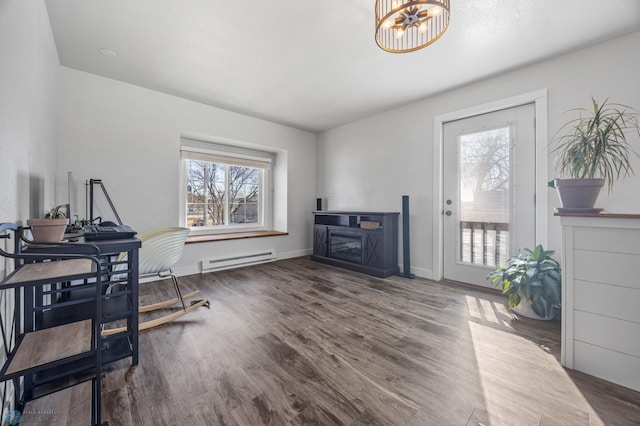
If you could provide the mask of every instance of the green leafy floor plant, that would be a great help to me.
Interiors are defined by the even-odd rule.
[[[559,263],[552,257],[555,252],[551,250],[545,250],[540,244],[533,250],[526,248],[521,249],[519,255],[508,258],[506,267],[500,267],[486,276],[497,286],[502,287],[502,293],[508,296],[509,307],[517,312],[519,306],[520,314],[526,314],[520,302],[527,303],[537,316],[544,319],[549,319],[553,317],[553,307],[561,304],[561,271]]]

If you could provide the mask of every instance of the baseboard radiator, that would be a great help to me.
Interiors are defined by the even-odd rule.
[[[202,260],[201,265],[201,271],[202,273],[231,268],[234,267],[247,265],[275,260],[277,256],[275,250],[266,250],[261,252],[232,256],[228,256]]]

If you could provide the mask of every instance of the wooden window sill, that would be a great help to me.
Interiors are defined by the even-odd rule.
[[[190,244],[207,242],[231,240],[251,238],[288,235],[288,232],[274,231],[253,231],[249,232],[240,232],[217,234],[197,235],[189,236],[184,244]]]

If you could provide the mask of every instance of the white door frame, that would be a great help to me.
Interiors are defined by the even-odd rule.
[[[535,132],[536,172],[535,176],[536,206],[535,218],[536,224],[536,244],[541,244],[546,247],[548,236],[548,215],[547,211],[548,205],[547,187],[548,175],[548,147],[547,88],[534,91],[447,113],[434,116],[434,142],[433,169],[434,173],[433,204],[433,275],[432,279],[438,281],[442,280],[444,271],[443,260],[444,256],[443,249],[444,234],[443,209],[443,167],[444,123],[531,103],[535,103]]]

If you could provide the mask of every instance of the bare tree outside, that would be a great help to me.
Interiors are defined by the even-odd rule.
[[[232,224],[259,223],[259,195],[261,169],[227,165],[203,161],[187,160],[187,203],[186,208],[187,226],[223,226]],[[228,204],[228,212],[225,211]]]
[[[510,153],[509,127],[463,135],[460,141],[460,160],[461,180],[460,184],[461,196],[463,204],[462,211],[467,217],[461,220],[470,220],[494,222],[508,222],[509,175],[510,169],[509,157]]]
[[[260,185],[259,184],[260,173],[259,169],[235,166],[230,166],[229,177],[229,189],[230,193],[229,210],[229,222],[233,224],[246,223],[254,223],[258,222],[259,192]]]

